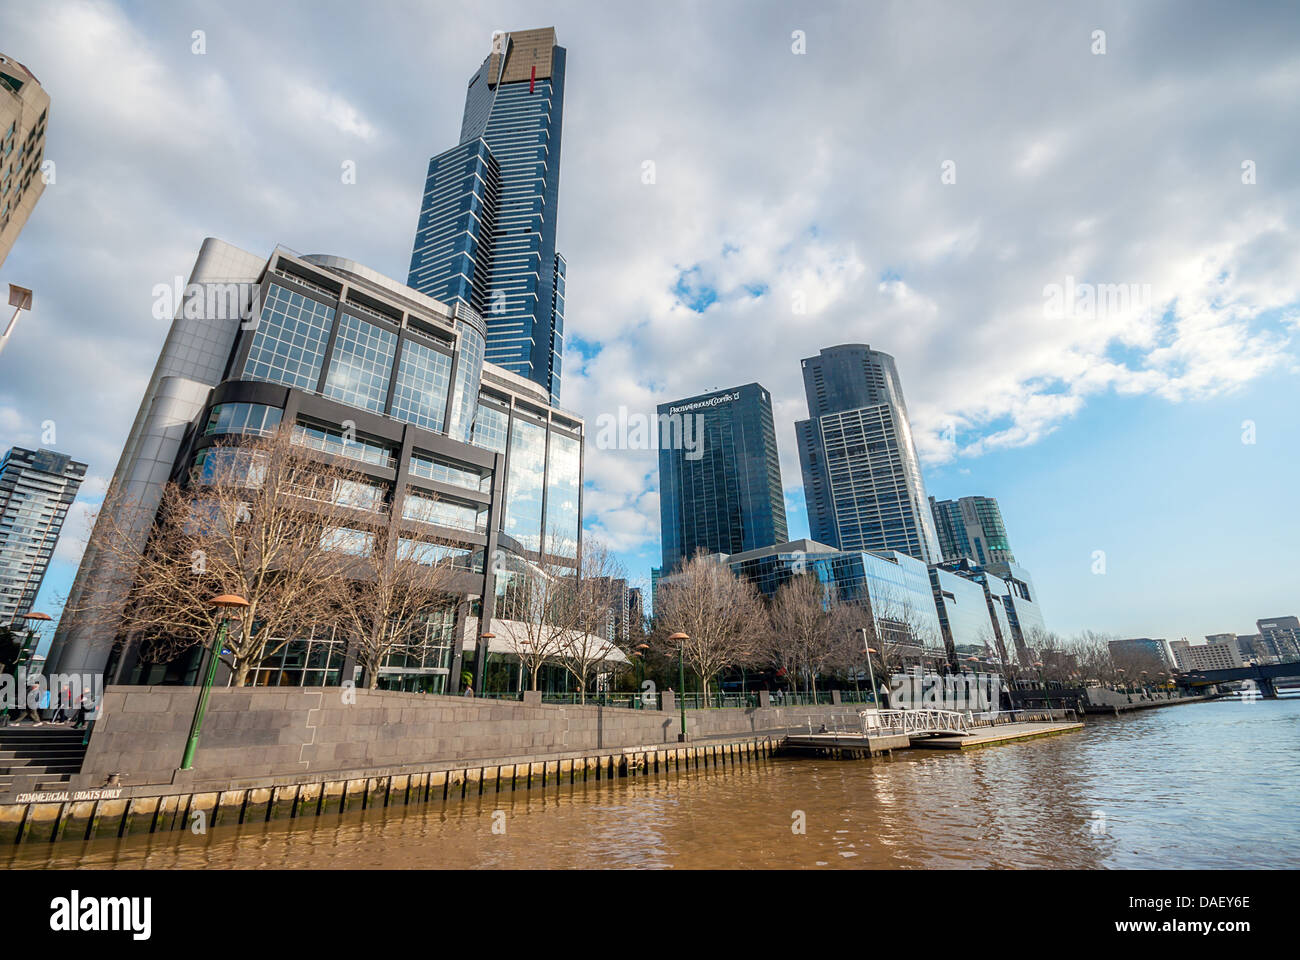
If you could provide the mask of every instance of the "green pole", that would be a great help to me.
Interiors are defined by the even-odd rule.
[[[220,622],[214,647],[212,651],[206,675],[201,689],[183,757],[180,770],[192,770],[194,757],[207,704],[209,693],[215,678],[216,668],[227,631],[227,621],[224,617]]]
[[[685,693],[684,654],[684,639],[679,648],[679,664],[680,710],[680,721],[681,727],[680,740],[686,742],[686,727],[685,704],[684,697]]]
[[[34,651],[35,647],[34,641],[36,637],[36,631],[29,628],[27,635],[20,650],[16,661],[14,667],[16,673],[20,667],[27,663]]]

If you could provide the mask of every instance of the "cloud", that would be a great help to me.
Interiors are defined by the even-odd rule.
[[[1296,371],[1300,316],[1300,193],[1293,173],[1300,135],[1286,117],[1300,94],[1300,64],[1291,41],[1299,13],[1283,4],[1256,18],[1217,5],[1042,5],[1025,1],[979,6],[819,4],[814,11],[778,3],[656,3],[630,16],[616,5],[585,5],[553,14],[568,55],[558,242],[568,262],[567,341],[562,403],[588,418],[756,380],[772,391],[786,490],[801,486],[792,423],[805,415],[799,360],[834,342],[866,342],[897,357],[919,447],[928,466],[1040,441],[1106,392],[1178,403],[1227,395],[1274,369]],[[434,9],[401,4],[339,22],[305,15],[306,6],[232,2],[202,8],[208,54],[191,53],[192,11],[151,7],[147,21],[108,3],[62,3],[0,12],[6,52],[26,61],[52,92],[49,154],[60,170],[4,270],[37,289],[37,309],[0,360],[0,430],[56,420],[61,448],[110,474],[166,331],[147,309],[151,286],[187,272],[203,236],[216,235],[258,252],[274,245],[344,255],[404,278],[427,159],[457,140],[465,87],[494,29],[538,26],[533,5]],[[589,448],[584,506],[589,526],[622,550],[653,549],[659,533],[655,451]],[[1152,306],[1051,318],[1042,291],[1065,281],[1150,288]],[[1090,53],[1098,22],[1107,28],[1107,55]],[[357,183],[340,183],[340,162],[355,161]],[[806,31],[807,54],[791,52],[792,30]],[[1255,163],[1256,184],[1242,183],[1242,162]]]

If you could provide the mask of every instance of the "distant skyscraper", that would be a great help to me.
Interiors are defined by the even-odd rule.
[[[660,435],[659,465],[663,576],[669,576],[680,562],[702,551],[712,554],[733,554],[787,541],[787,525],[770,395],[760,384],[751,384],[658,405],[659,421],[680,424],[682,429],[676,436]]]
[[[44,449],[34,451],[14,446],[0,461],[0,625],[6,625],[30,611],[40,588],[68,511],[84,478],[87,466],[63,454]]]
[[[993,498],[976,496],[940,501],[931,496],[929,502],[935,524],[943,560],[948,561],[968,558],[984,567],[992,563],[1014,563],[1015,559],[1011,551],[997,500]]]
[[[1284,616],[1258,620],[1257,625],[1264,648],[1274,655],[1284,660],[1289,660],[1300,657],[1300,619],[1295,616]]]
[[[893,358],[862,344],[846,344],[822,349],[819,356],[802,360],[810,419],[795,423],[812,539],[846,550],[895,550],[929,563],[940,561],[941,553],[916,454],[898,372]]]
[[[557,406],[560,394],[565,288],[565,260],[555,250],[566,50],[556,44],[554,28],[495,34],[490,53],[469,82],[459,144],[430,160],[407,285],[445,303],[464,302],[487,319],[486,359],[545,388]]]
[[[45,182],[41,172],[47,118],[50,99],[33,74],[20,63],[0,53],[0,266],[4,262],[43,191]]]

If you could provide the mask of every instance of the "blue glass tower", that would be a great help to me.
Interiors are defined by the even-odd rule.
[[[770,394],[758,383],[659,405],[659,465],[663,574],[668,577],[680,563],[700,551],[730,555],[787,541],[788,533]]]
[[[556,45],[554,28],[495,34],[492,51],[469,82],[459,144],[430,160],[407,285],[445,303],[464,302],[483,316],[487,325],[486,360],[540,384],[559,404],[563,342],[565,260],[555,249],[566,49]]]

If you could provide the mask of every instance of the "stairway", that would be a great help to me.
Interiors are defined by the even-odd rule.
[[[61,725],[46,724],[40,728],[29,725],[0,727],[0,792],[6,791],[18,776],[36,774],[42,776],[37,782],[38,788],[45,789],[68,783],[72,775],[80,772],[86,749],[83,743],[86,731]]]

